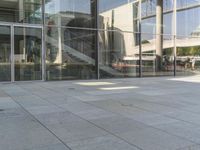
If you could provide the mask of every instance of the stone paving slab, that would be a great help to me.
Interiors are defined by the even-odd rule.
[[[36,147],[42,147],[47,146],[51,144],[56,144],[61,142],[56,138],[47,130],[38,123],[37,121],[30,117],[16,117],[14,118],[6,118],[0,119],[0,140],[0,149],[5,150],[19,150],[32,149]]]
[[[93,138],[88,139],[79,141],[71,142],[69,144],[70,147],[75,150],[138,150],[140,149],[127,143],[120,139],[110,135],[107,136],[104,136]]]
[[[27,82],[19,82],[10,84],[0,83],[0,150],[200,150],[200,91],[199,93],[200,86],[200,76],[194,76],[192,77],[176,78],[164,77],[160,78],[124,79],[114,79],[82,81]]]

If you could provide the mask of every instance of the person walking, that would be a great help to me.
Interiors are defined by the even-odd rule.
[[[195,70],[195,65],[196,61],[194,57],[191,59],[191,64],[192,70]]]

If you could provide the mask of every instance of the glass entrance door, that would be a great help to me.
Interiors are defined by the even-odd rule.
[[[0,82],[3,81],[11,81],[11,30],[10,26],[6,26],[0,25]]]
[[[22,27],[14,26],[14,75],[15,81],[21,81],[38,80],[42,80],[42,33],[42,29],[40,28],[26,27]]]

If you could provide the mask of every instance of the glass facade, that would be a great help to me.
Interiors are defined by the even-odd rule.
[[[200,0],[11,0],[2,0],[0,3],[0,81],[54,80],[94,79],[109,78],[118,78],[154,76],[193,75],[199,74],[200,68]]]

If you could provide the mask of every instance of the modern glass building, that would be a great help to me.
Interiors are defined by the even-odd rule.
[[[0,81],[4,82],[41,80],[45,81],[56,80],[93,79],[110,78],[124,78],[131,77],[188,75],[200,74],[200,0],[0,0]]]

